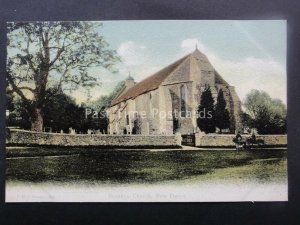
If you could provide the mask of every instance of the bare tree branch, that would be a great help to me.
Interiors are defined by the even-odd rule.
[[[28,35],[27,46],[25,50],[26,53],[28,57],[26,57],[26,61],[27,61],[30,67],[30,69],[32,69],[34,73],[38,73],[38,70],[35,68],[34,67],[33,63],[29,57],[30,55],[29,50],[30,42],[30,38]]]
[[[13,90],[15,92],[25,101],[29,101],[29,100],[24,94],[19,87],[15,84],[13,79],[9,73],[7,71],[6,75],[7,73],[7,79]]]
[[[50,62],[49,67],[51,67],[57,60],[65,49],[64,50],[64,45],[62,48],[58,50],[56,55],[54,59]]]

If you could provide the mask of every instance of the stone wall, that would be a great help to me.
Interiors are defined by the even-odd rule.
[[[175,147],[180,145],[180,138],[175,135],[134,135],[107,135],[95,134],[91,135],[83,134],[78,134],[74,135],[70,134],[46,133],[35,132],[15,129],[11,129],[10,131],[7,131],[6,144],[11,145],[29,145],[36,146],[34,145],[49,146],[92,146],[115,147],[148,147]]]
[[[177,134],[175,135],[107,135],[95,134],[91,135],[83,134],[69,134],[47,133],[42,133],[15,129],[11,129],[10,131],[7,130],[6,144],[11,145],[47,146],[94,146],[127,148],[134,147],[176,147],[181,145],[181,136]],[[233,147],[234,145],[232,140],[236,135],[206,135],[196,134],[195,137],[196,147]],[[287,135],[256,135],[257,139],[262,139],[267,146],[287,146]],[[251,136],[249,135],[243,135],[243,139]]]
[[[209,146],[210,147],[231,147],[235,145],[233,142],[233,137],[234,139],[235,135],[214,135],[216,134],[206,135],[196,134],[195,137],[196,146],[199,147]],[[264,140],[266,146],[286,146],[287,144],[287,135],[258,135],[257,134],[256,139],[260,139]],[[249,135],[242,135],[244,139],[245,138],[249,138],[251,136]]]

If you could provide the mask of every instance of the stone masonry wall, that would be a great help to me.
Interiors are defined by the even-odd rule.
[[[174,147],[180,145],[180,138],[174,135],[147,135],[149,136],[141,135],[101,135],[96,134],[92,135],[82,134],[78,134],[74,135],[70,134],[46,133],[43,133],[14,129],[9,130],[11,131],[7,131],[6,144],[25,145],[35,145],[58,146],[105,146],[130,147],[138,146],[145,147],[149,146]]]
[[[175,147],[181,145],[181,136],[175,135],[103,135],[93,134],[95,135],[79,134],[75,135],[69,134],[43,133],[13,129],[12,129],[6,133],[6,144],[11,145],[23,145],[60,146],[101,146],[108,147],[112,146],[117,147],[156,147]],[[206,135],[196,134],[196,147],[202,147],[206,146],[215,147],[231,147],[235,145],[232,140],[236,135]],[[287,135],[257,135],[256,139],[261,139],[265,141],[265,145],[270,146],[287,146]],[[250,135],[243,135],[243,138],[250,137]]]

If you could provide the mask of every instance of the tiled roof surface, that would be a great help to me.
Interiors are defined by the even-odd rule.
[[[133,99],[142,94],[158,88],[161,83],[182,63],[190,54],[189,54],[159,71],[147,78],[136,84],[125,92],[112,101],[112,102],[111,106],[115,105],[121,102],[129,99]]]

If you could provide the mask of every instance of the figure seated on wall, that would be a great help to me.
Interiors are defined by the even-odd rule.
[[[246,140],[243,139],[239,131],[234,139],[233,137],[233,141],[236,145],[236,149],[238,150],[245,149],[250,149],[255,146],[261,146],[265,144],[263,139],[256,139],[256,134],[255,136],[254,132],[250,138],[246,138]]]
[[[261,139],[257,139],[255,133],[252,133],[251,137],[247,139],[246,140],[246,147],[250,148],[257,145],[258,146],[260,146],[266,144],[263,142],[265,141]]]
[[[240,150],[243,149],[246,142],[247,141],[244,141],[239,131],[234,139],[233,137],[233,142],[234,142],[236,146],[236,150]]]

